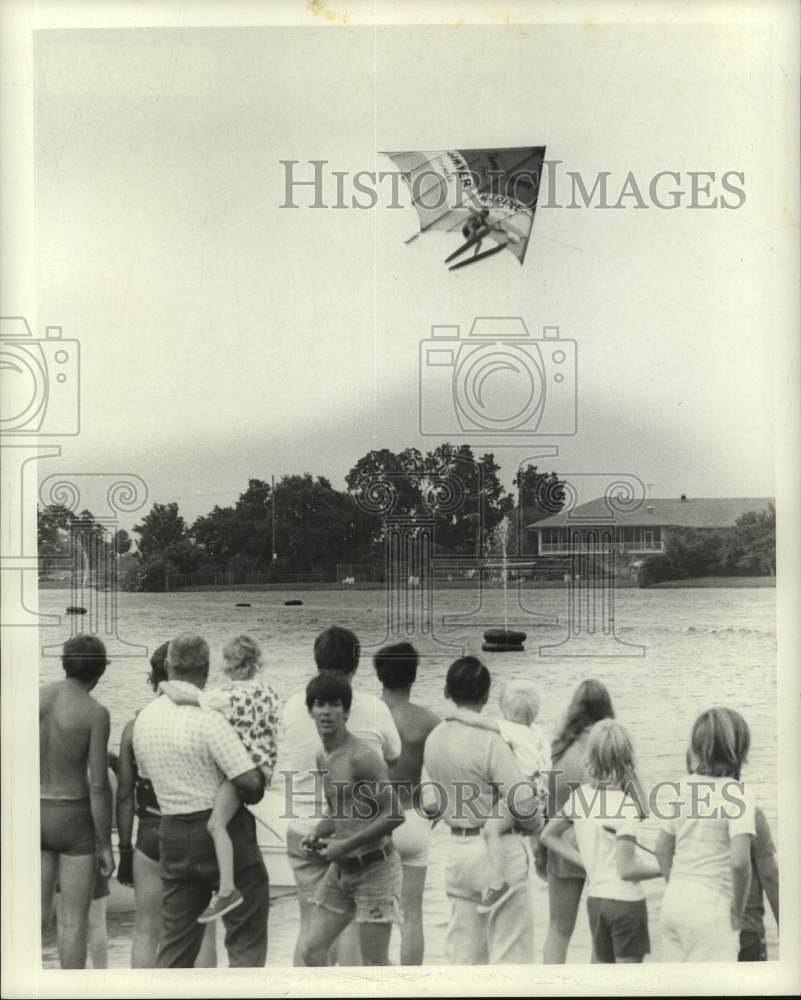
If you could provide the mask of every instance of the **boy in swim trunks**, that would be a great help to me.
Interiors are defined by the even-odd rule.
[[[353,696],[349,683],[341,674],[321,673],[306,686],[306,705],[314,720],[323,745],[316,764],[322,774],[328,814],[302,843],[303,850],[330,864],[316,891],[310,925],[302,946],[302,960],[306,966],[326,966],[329,946],[355,918],[364,965],[387,965],[391,929],[400,919],[401,864],[389,834],[404,822],[394,787],[387,780],[387,767],[376,752],[348,731],[346,724]]]
[[[404,824],[393,832],[393,842],[401,860],[403,871],[402,888],[401,965],[421,965],[424,957],[424,942],[422,916],[422,902],[429,856],[432,826],[429,819],[423,814],[419,797],[422,775],[424,745],[429,733],[442,721],[434,712],[410,700],[411,688],[416,679],[419,656],[412,644],[405,642],[383,648],[373,657],[376,673],[383,686],[382,699],[390,709],[401,738],[401,755],[390,771],[390,779],[396,788],[405,819]]]
[[[97,637],[80,634],[66,641],[61,659],[67,679],[41,688],[39,713],[42,923],[44,928],[52,911],[56,882],[61,886],[63,922],[58,944],[61,968],[84,968],[86,961],[89,912],[97,873],[107,878],[114,870],[111,842],[112,807],[107,755],[110,721],[108,711],[90,696],[108,663],[105,647]]]

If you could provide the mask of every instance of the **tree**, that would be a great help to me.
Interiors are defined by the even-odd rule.
[[[771,502],[767,508],[760,511],[750,511],[737,518],[734,529],[727,538],[723,550],[723,559],[731,571],[751,575],[776,575],[776,528],[775,505]]]
[[[373,517],[383,506],[384,501],[392,497],[391,514],[395,516],[413,516],[422,509],[421,481],[425,474],[423,457],[419,450],[410,447],[397,454],[387,449],[373,450],[358,460],[346,476],[346,483],[350,494],[365,513]]]
[[[270,564],[272,556],[272,491],[270,485],[260,479],[250,479],[247,488],[232,507],[216,507],[207,515],[198,517],[191,528],[191,536],[211,561],[219,567],[238,571],[242,565],[253,567],[253,571]]]
[[[365,544],[364,523],[355,499],[334,489],[328,479],[305,474],[284,476],[276,487],[275,495],[276,513],[276,548],[281,566],[293,573],[322,572],[333,572],[338,561],[354,561],[354,554]]]
[[[187,538],[187,527],[183,518],[179,513],[177,502],[165,504],[155,503],[148,514],[143,518],[142,523],[134,526],[133,531],[139,536],[138,545],[139,550],[144,560],[153,555],[163,554],[170,545],[182,542]]]
[[[446,443],[427,453],[424,460],[430,492],[435,502],[435,542],[454,553],[479,557],[483,554],[498,525],[512,511],[513,499],[506,492],[498,477],[500,467],[495,463],[493,454],[485,454],[477,461],[469,445],[454,446]]]
[[[523,468],[519,468],[514,480],[514,485],[517,491],[517,500],[514,511],[515,529],[517,540],[517,553],[522,554],[537,554],[536,545],[536,537],[528,530],[529,526],[540,520],[558,513],[564,508],[565,502],[564,482],[560,480],[556,472],[540,473],[537,466],[528,464]]]
[[[669,533],[665,546],[665,554],[672,569],[673,577],[677,579],[707,576],[725,573],[723,562],[723,548],[725,541],[725,533],[716,529],[684,529]]]
[[[37,508],[37,540],[41,574],[45,576],[57,568],[66,568],[71,554],[71,527],[75,517],[72,511],[64,505],[52,504]]]
[[[125,529],[118,529],[115,534],[114,539],[114,550],[117,556],[122,556],[129,553],[133,544],[133,540]]]
[[[423,455],[416,449],[406,449],[398,454],[385,449],[371,451],[360,459],[346,477],[349,492],[367,521],[369,538],[374,547],[383,540],[388,518],[409,517],[413,531],[415,520],[428,521],[433,513],[435,542],[437,550],[479,556],[496,527],[509,512],[513,503],[498,478],[499,467],[490,453],[476,460],[469,445],[455,446],[446,442]]]

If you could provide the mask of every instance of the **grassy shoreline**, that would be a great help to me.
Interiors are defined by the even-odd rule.
[[[650,585],[648,589],[659,589],[728,588],[776,588],[776,577],[700,577],[679,580],[665,581]]]
[[[327,591],[368,591],[385,590],[386,584],[381,582],[364,581],[349,585],[329,581],[325,582],[305,582],[297,585],[290,582],[265,583],[210,584],[189,586],[168,591],[168,593],[197,592],[247,592],[270,591],[282,592]],[[737,589],[776,588],[776,577],[700,577],[666,581],[652,584],[645,589],[651,590],[670,589]],[[561,580],[542,580],[522,581],[521,585],[524,590],[550,589],[562,589],[567,585]],[[476,581],[447,581],[437,580],[435,586],[436,590],[475,590]],[[63,581],[39,581],[39,590],[70,590]],[[616,589],[637,589],[637,582],[633,579],[619,579],[616,583]],[[482,589],[501,589],[502,584],[495,582],[489,584],[485,581]],[[510,581],[509,588],[514,588],[516,582]]]

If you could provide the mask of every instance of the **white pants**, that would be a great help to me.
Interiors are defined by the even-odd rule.
[[[731,898],[701,883],[670,880],[663,896],[661,916],[662,950],[662,962],[737,961],[739,946],[739,935],[731,926]]]
[[[451,916],[446,941],[446,954],[449,964],[457,965],[534,964],[534,937],[532,901],[528,877],[529,859],[520,836],[512,834],[501,837],[504,854],[504,871],[511,873],[510,883],[521,886],[511,897],[489,914],[476,912],[482,890],[488,885],[490,874],[484,836],[468,838],[450,837],[446,874],[446,890],[451,900]]]

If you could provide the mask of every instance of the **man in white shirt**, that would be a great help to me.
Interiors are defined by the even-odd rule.
[[[205,909],[219,881],[219,870],[212,839],[206,826],[220,785],[225,777],[232,781],[244,803],[256,803],[263,797],[265,780],[261,769],[255,766],[235,731],[220,713],[206,711],[195,705],[178,705],[166,697],[157,697],[137,715],[133,730],[133,747],[140,775],[152,781],[162,816],[159,829],[161,849],[160,872],[164,889],[157,967],[192,967],[201,946],[205,927],[196,920]],[[254,818],[243,805],[227,827],[234,846],[235,883],[245,900],[223,918],[226,926],[226,943],[230,967],[263,967],[266,959],[269,881],[256,838]],[[166,666],[169,680],[197,689],[205,685],[209,667],[209,647],[199,635],[185,634],[173,640],[168,647]]]
[[[458,718],[438,724],[425,742],[424,765],[432,781],[441,787],[438,811],[451,832],[446,873],[446,891],[451,901],[451,915],[446,942],[446,954],[449,964],[533,964],[533,919],[530,895],[528,855],[519,836],[513,831],[501,837],[502,866],[510,885],[517,887],[490,914],[478,908],[491,874],[482,828],[490,817],[501,815],[500,802],[516,820],[516,826],[529,833],[538,833],[542,825],[539,804],[508,746],[497,733],[463,724]],[[448,670],[445,694],[459,709],[479,714],[487,703],[491,682],[489,670],[475,657],[467,656],[457,659]]]
[[[301,841],[312,832],[324,813],[325,799],[321,774],[317,768],[316,758],[322,747],[317,728],[306,706],[305,686],[288,699],[283,712],[278,762],[274,774],[273,785],[283,781],[283,808],[290,821],[287,833],[287,854],[295,877],[300,914],[300,928],[294,956],[294,965],[302,965],[302,943],[309,926],[315,892],[328,867],[328,861],[310,856],[301,849]],[[387,704],[373,695],[354,690],[348,723],[348,730],[375,750],[390,768],[401,754],[401,739]],[[359,664],[360,644],[354,633],[340,626],[330,626],[318,636],[314,645],[314,657],[318,669],[339,673],[352,682]]]

